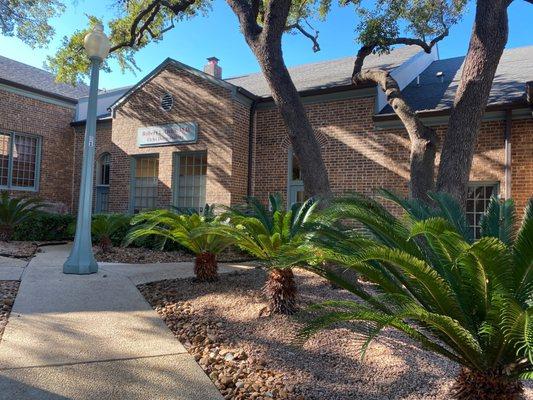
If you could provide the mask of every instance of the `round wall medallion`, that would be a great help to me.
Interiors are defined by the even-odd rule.
[[[171,110],[173,106],[173,98],[172,94],[168,93],[166,93],[162,96],[161,101],[161,107],[164,111],[168,111],[167,112]]]

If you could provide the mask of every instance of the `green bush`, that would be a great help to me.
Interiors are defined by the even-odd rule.
[[[73,235],[68,228],[74,221],[74,216],[67,214],[59,214],[44,212],[36,212],[32,217],[18,224],[15,228],[13,236],[13,240],[28,241],[44,241],[67,240],[73,240]]]

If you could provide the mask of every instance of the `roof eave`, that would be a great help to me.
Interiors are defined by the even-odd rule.
[[[524,101],[524,98],[519,100],[489,104],[486,108],[486,112],[495,111],[502,111],[510,109],[516,109],[520,108],[527,107],[528,103]],[[451,107],[446,107],[448,108],[425,110],[417,111],[416,114],[422,118],[431,117],[448,116],[451,111]],[[400,119],[395,113],[388,113],[386,114],[374,114],[372,119],[376,122],[385,121],[391,121]]]
[[[69,97],[50,92],[39,89],[29,86],[25,85],[2,78],[0,78],[0,84],[1,84],[29,92],[31,92],[43,96],[66,102],[68,103],[77,104],[78,100],[77,98]]]

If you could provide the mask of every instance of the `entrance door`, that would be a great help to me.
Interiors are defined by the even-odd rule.
[[[288,206],[290,207],[296,203],[301,203],[305,201],[304,192],[304,184],[302,178],[300,166],[299,162],[291,148],[290,147],[288,157],[289,162],[288,168],[289,172],[288,177]]]
[[[103,153],[98,160],[97,167],[96,197],[95,208],[95,212],[100,213],[104,213],[109,211],[109,190],[110,168],[110,153]]]

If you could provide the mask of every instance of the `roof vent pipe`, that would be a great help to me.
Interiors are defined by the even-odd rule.
[[[441,83],[445,82],[444,81],[444,72],[440,71],[436,73],[436,75],[439,79],[440,78]]]

